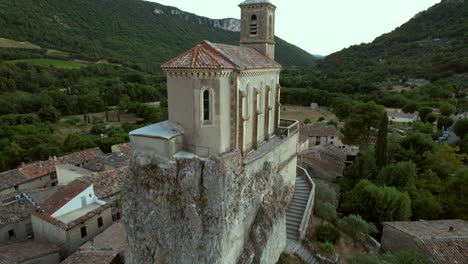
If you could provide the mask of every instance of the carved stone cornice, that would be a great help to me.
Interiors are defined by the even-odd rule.
[[[192,70],[176,69],[172,69],[170,70],[164,70],[164,72],[167,77],[176,78],[189,78],[206,79],[227,78],[231,77],[233,73],[233,71],[229,71],[201,70]]]

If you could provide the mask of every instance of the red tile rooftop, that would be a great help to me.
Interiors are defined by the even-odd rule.
[[[44,202],[44,204],[41,209],[45,211],[44,215],[45,214],[50,216],[83,191],[92,185],[82,180],[75,180],[61,189]]]
[[[24,263],[39,257],[45,256],[59,252],[59,247],[52,243],[45,241],[25,240],[27,241],[18,241],[4,244],[0,244],[0,259],[7,260],[7,261],[3,263]]]
[[[93,185],[96,196],[100,199],[105,199],[112,195],[120,192],[122,188],[124,180],[128,172],[129,167],[127,166],[120,167],[114,170],[110,170],[102,172],[96,173],[82,177],[81,179],[86,182]]]
[[[339,132],[335,126],[330,125],[326,126],[316,125],[305,125],[300,127],[300,132],[301,136],[310,137],[327,137],[338,136]]]
[[[232,70],[234,69],[243,70],[252,69],[281,68],[281,65],[252,48],[222,44],[214,43],[207,41],[202,41],[202,42],[190,50],[169,61],[162,65],[162,69],[228,69]]]

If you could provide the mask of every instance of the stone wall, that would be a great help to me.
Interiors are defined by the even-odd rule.
[[[271,162],[279,158],[273,160],[262,158],[246,167],[239,152],[234,152],[205,159],[182,159],[175,161],[166,160],[155,155],[135,152],[129,174],[124,185],[123,221],[126,231],[125,263],[217,263],[221,264],[242,263],[276,263],[286,244],[286,232],[285,209],[292,196],[294,186],[290,179],[295,176],[283,175],[290,163],[295,162],[295,158],[289,158],[288,162]],[[288,141],[297,141],[297,136]]]

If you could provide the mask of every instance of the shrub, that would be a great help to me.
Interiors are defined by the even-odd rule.
[[[324,121],[326,119],[324,117],[320,117],[319,119],[318,117],[318,122]]]
[[[304,125],[305,123],[306,125],[311,123],[311,120],[308,118],[307,117],[304,121]]]
[[[322,201],[317,201],[314,207],[314,215],[315,215],[323,220],[327,221],[331,223],[336,224],[338,218],[337,216],[337,212],[335,206],[330,203]]]
[[[323,248],[324,252],[327,253],[332,253],[333,251],[333,245],[332,243],[327,241],[327,242],[324,243]]]
[[[316,232],[317,240],[321,242],[330,242],[334,245],[340,238],[340,233],[334,226],[329,224],[324,224],[326,225],[318,225],[316,228]]]

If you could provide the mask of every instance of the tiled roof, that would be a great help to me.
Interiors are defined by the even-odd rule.
[[[455,264],[464,264],[468,263],[468,238],[447,238],[445,239],[431,239],[423,240],[422,243],[427,251],[433,258],[438,264],[448,264],[446,263]]]
[[[4,226],[12,224],[27,219],[30,215],[30,213],[33,208],[32,204],[27,200],[23,198],[16,202],[14,195],[9,197],[9,202],[6,204],[4,200],[0,205],[0,228]]]
[[[468,263],[468,222],[463,220],[444,220],[422,221],[406,222],[383,222],[384,225],[389,226],[416,238],[417,238],[418,244],[428,253],[429,253],[438,264],[463,264]]]
[[[26,176],[21,173],[16,169],[0,173],[0,190],[2,190],[13,187],[14,186],[24,182],[29,181],[29,177]]]
[[[325,126],[315,125],[306,125],[300,127],[300,133],[302,136],[311,137],[325,137],[338,136],[339,132],[335,126],[329,125]]]
[[[58,158],[58,160],[62,163],[68,164],[77,165],[90,161],[104,157],[106,155],[98,148],[94,148],[92,149],[86,150],[69,154]]]
[[[116,168],[120,167],[127,166],[130,164],[130,157],[128,154],[127,156],[125,152],[121,152],[117,153],[112,153],[108,155],[107,155],[102,159],[102,163],[109,165],[110,165]]]
[[[121,263],[118,253],[111,250],[78,250],[63,261],[61,264],[78,264],[76,263],[83,264],[108,264]]]
[[[7,263],[23,263],[33,259],[52,254],[59,252],[59,247],[52,243],[45,241],[25,240],[27,241],[18,241],[4,244],[0,245],[0,259],[8,259]]]
[[[343,174],[344,168],[344,164],[343,162],[343,166],[341,166],[335,163],[326,160],[322,160],[314,156],[315,155],[303,155],[301,158],[302,163],[312,167],[313,168],[318,169],[326,173],[333,174],[331,175],[338,176],[342,176]]]
[[[57,158],[44,161],[39,161],[23,165],[16,169],[0,173],[0,190],[6,189],[22,183],[49,175],[56,172],[56,165],[63,164],[68,164],[77,165],[89,162],[89,161],[93,162],[97,160],[101,160],[105,155],[99,148],[94,148],[92,149],[86,150],[74,153]]]
[[[48,199],[44,203],[41,209],[45,211],[45,214],[50,215],[54,213],[83,191],[91,185],[85,181],[79,180],[75,180],[70,183],[54,194]]]
[[[114,170],[110,170],[98,173],[94,173],[83,177],[81,179],[86,182],[93,185],[96,196],[100,199],[105,199],[110,196],[118,193],[122,190],[123,182],[128,172],[128,166],[124,166]]]
[[[100,234],[95,237],[80,247],[83,250],[90,250],[111,249],[116,252],[123,252],[125,244],[125,231],[122,222],[118,222],[113,224]]]
[[[417,221],[406,221],[388,222],[384,222],[383,224],[394,228],[398,230],[420,239],[443,238],[466,237],[468,240],[468,221],[460,220],[445,220],[423,221],[425,220]],[[450,227],[453,227],[453,231],[450,231]]]
[[[170,61],[162,65],[162,69],[236,69],[240,70],[255,69],[281,68],[280,64],[262,54],[256,50],[245,46],[237,46],[214,43],[207,41],[203,41],[195,47]]]
[[[56,160],[49,160],[45,161],[40,161],[25,165],[18,168],[18,171],[29,178],[31,180],[51,174],[55,172],[55,166],[60,163]]]

